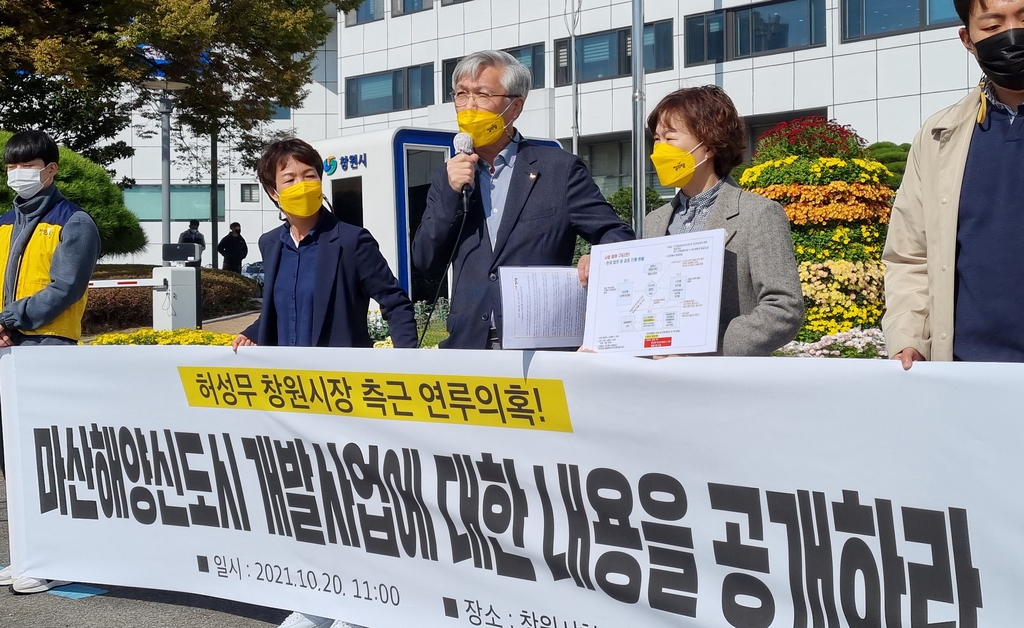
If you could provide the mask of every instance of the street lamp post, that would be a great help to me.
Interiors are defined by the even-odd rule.
[[[633,136],[632,149],[633,165],[632,169],[633,197],[633,227],[637,238],[643,238],[643,224],[646,211],[646,165],[647,159],[645,141],[645,108],[643,44],[644,19],[643,0],[633,0],[632,49],[633,109]]]
[[[162,164],[162,244],[172,243],[170,227],[171,209],[170,184],[170,116],[173,111],[174,104],[170,97],[173,92],[178,92],[188,88],[188,84],[160,79],[143,82],[142,86],[149,90],[162,92],[162,96],[156,102],[156,107],[161,116]],[[170,265],[165,260],[164,265]]]

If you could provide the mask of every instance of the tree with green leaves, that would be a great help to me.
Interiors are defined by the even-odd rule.
[[[0,127],[15,132],[28,129],[44,130],[59,143],[95,162],[105,166],[134,154],[134,149],[124,140],[111,142],[107,140],[115,137],[130,124],[133,101],[125,98],[122,91],[113,86],[76,88],[64,79],[18,70],[0,71]]]
[[[103,167],[66,148],[61,146],[59,168],[56,180],[59,189],[66,198],[78,205],[92,217],[100,232],[103,255],[117,255],[139,252],[147,245],[146,238],[137,217],[125,207],[122,189],[111,183],[109,175]],[[0,184],[0,215],[12,209],[15,194],[6,184],[6,178]],[[0,154],[13,134],[5,131],[0,131]]]
[[[107,163],[130,154],[130,148],[117,142],[99,147],[131,123],[126,114],[141,103],[140,82],[154,74],[192,86],[178,97],[177,121],[196,136],[229,138],[248,164],[259,151],[275,106],[298,107],[306,95],[302,87],[310,81],[316,48],[324,43],[333,23],[321,0],[163,0],[159,2],[50,0],[42,3],[0,0],[0,101],[13,103],[0,112],[0,125],[13,131],[28,127],[45,129],[65,144]],[[363,0],[341,0],[332,3],[341,11],[355,10]]]
[[[633,206],[632,187],[623,187],[608,196],[607,200],[617,214],[623,221],[632,226]],[[656,191],[650,188],[645,189],[645,215],[663,205],[665,202]],[[577,263],[580,257],[590,252],[591,244],[581,237],[577,236],[574,252],[573,265]]]
[[[194,67],[174,67],[173,59],[164,69],[166,74],[191,86],[177,96],[176,108],[179,130],[187,129],[193,136],[210,137],[209,152],[188,150],[178,165],[186,165],[196,179],[205,179],[208,172],[211,190],[217,190],[218,148],[221,139],[227,139],[240,158],[236,163],[252,169],[262,149],[273,138],[268,123],[276,107],[299,107],[306,96],[305,85],[310,82],[317,48],[324,43],[334,24],[334,19],[324,11],[322,0],[233,0],[214,4],[216,19],[211,36],[211,44]],[[215,192],[211,192],[211,240],[218,241]],[[349,0],[344,8],[355,8],[361,2]],[[178,141],[178,148],[189,147],[186,141]]]

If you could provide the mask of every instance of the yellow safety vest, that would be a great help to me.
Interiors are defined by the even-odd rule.
[[[53,255],[60,242],[63,227],[74,213],[82,210],[64,198],[40,219],[27,244],[21,258],[15,295],[15,301],[33,295],[51,283],[50,268]],[[86,307],[87,297],[84,293],[83,297],[52,320],[34,330],[18,330],[27,335],[52,335],[77,340],[81,339],[81,321]],[[0,260],[4,260],[4,266],[0,268],[0,300],[4,294],[5,269],[9,256],[17,210],[12,209],[0,217]]]

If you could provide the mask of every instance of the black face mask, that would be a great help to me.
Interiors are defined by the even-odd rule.
[[[991,81],[998,86],[1014,91],[1024,90],[1024,28],[1013,28],[974,43],[979,65]]]

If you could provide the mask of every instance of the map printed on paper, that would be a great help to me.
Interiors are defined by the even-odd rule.
[[[584,346],[600,352],[616,352],[647,355],[715,352],[717,347],[725,230],[719,229],[685,234],[595,246],[592,253]]]

